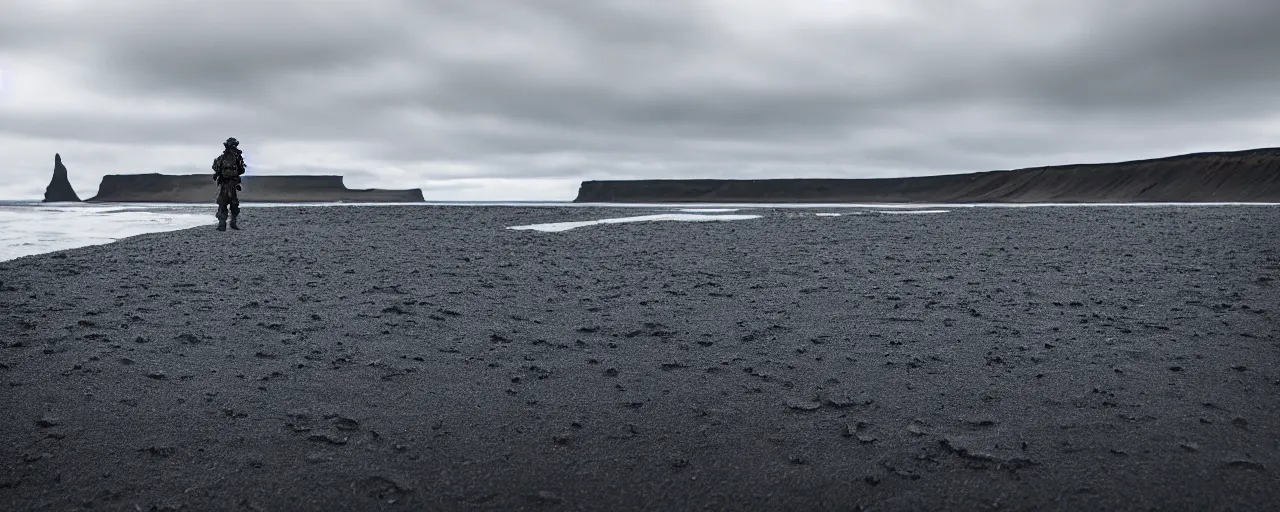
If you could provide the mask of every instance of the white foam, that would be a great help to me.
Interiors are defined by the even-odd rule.
[[[856,208],[898,209],[929,208],[1018,208],[1055,207],[1185,207],[1242,206],[1277,207],[1280,203],[1249,202],[1153,203],[922,203],[577,203],[566,201],[425,201],[419,202],[378,203],[350,202],[292,203],[265,203],[241,202],[241,208],[267,207],[328,206],[492,206],[515,207],[575,207],[598,208],[680,208],[684,211],[699,209],[733,210],[766,208],[771,209]],[[212,207],[214,202],[200,204],[131,202],[111,203],[91,203],[97,205],[140,207],[191,208]],[[73,205],[79,203],[51,203]]]
[[[710,215],[688,214],[659,214],[642,216],[583,221],[537,224],[533,225],[509,227],[508,229],[521,230],[532,230],[546,232],[562,232],[581,227],[594,225],[639,222],[664,221],[698,222],[719,221],[744,220],[760,218],[760,215]]]
[[[656,208],[677,206],[693,208],[714,207],[789,209],[839,208],[915,209],[924,208],[1016,208],[1065,207],[1087,208],[1094,207],[1196,207],[1241,206],[1276,207],[1279,203],[1251,202],[1204,202],[1196,203],[1180,202],[1158,203],[1129,203],[1120,202],[1116,203],[691,203],[683,204],[661,203],[504,203],[482,204],[486,206],[563,206],[586,207],[631,208]],[[438,205],[461,204],[463,203],[423,203]]]
[[[114,242],[121,239],[142,234],[186,229],[217,222],[211,215],[131,211],[123,211],[119,208],[47,208],[40,207],[0,209],[0,261],[14,260],[21,257]]]
[[[837,213],[817,213],[814,215],[822,217],[838,217],[842,215],[843,214]]]
[[[735,212],[741,210],[738,208],[688,208],[678,210],[684,212],[697,213],[720,213]]]

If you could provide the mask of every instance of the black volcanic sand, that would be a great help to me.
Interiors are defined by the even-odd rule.
[[[243,232],[216,233],[211,227],[134,237],[121,242],[0,263],[0,401],[0,508],[7,510],[236,510],[588,509],[913,510],[1265,510],[1280,499],[1280,242],[1280,207],[955,209],[949,214],[816,217],[803,210],[761,210],[766,218],[725,223],[654,223],[595,226],[559,233],[505,230],[512,225],[638,215],[652,210],[482,207],[344,207],[246,209]]]

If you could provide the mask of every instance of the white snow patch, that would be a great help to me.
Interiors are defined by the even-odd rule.
[[[720,213],[735,212],[741,210],[737,208],[692,208],[690,209],[681,209],[678,211],[693,213]]]
[[[876,213],[895,214],[923,214],[944,213],[948,213],[950,210],[912,210],[908,211],[880,211]]]
[[[581,227],[594,225],[638,222],[661,221],[701,222],[718,221],[745,220],[762,217],[758,215],[711,215],[689,214],[658,214],[644,216],[604,219],[600,220],[552,223],[510,227],[507,229],[522,230],[532,230],[544,232],[562,232]]]
[[[837,213],[817,213],[814,215],[821,217],[838,217],[842,215],[843,214]]]

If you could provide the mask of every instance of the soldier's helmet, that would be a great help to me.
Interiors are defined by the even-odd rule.
[[[238,140],[233,137],[229,137],[224,143],[225,146],[232,148],[234,148],[238,146]]]

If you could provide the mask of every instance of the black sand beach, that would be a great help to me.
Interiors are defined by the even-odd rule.
[[[139,236],[116,243],[0,263],[0,509],[11,510],[691,510],[1270,510],[1280,499],[1280,207],[1115,207],[952,210],[947,214],[814,217],[811,210],[762,210],[764,218],[723,223],[644,223],[586,227],[558,234],[507,230],[506,226],[639,215],[636,209],[390,206],[246,209],[241,232],[216,233],[212,227]]]

